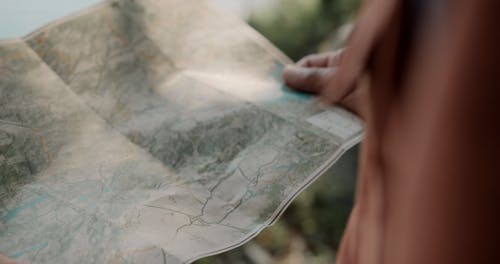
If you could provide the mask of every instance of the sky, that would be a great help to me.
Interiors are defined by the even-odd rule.
[[[0,39],[21,37],[56,19],[100,2],[100,0],[0,0]],[[245,19],[249,14],[253,10],[266,7],[276,0],[209,0],[221,8],[237,15]]]

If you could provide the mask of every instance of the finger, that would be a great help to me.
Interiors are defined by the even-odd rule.
[[[328,53],[328,67],[334,67],[338,66],[341,62],[344,53],[344,49],[338,49],[338,50]]]
[[[332,78],[321,92],[319,96],[319,100],[321,104],[326,105],[332,105],[338,103],[358,108],[354,106],[358,103],[351,97],[357,97],[358,91],[366,89],[359,89],[359,84],[357,80],[352,84],[351,82],[347,82],[338,75],[336,75],[335,78]]]
[[[330,58],[328,54],[324,53],[325,54],[315,54],[309,55],[303,58],[297,62],[297,66],[304,67],[328,67]]]
[[[283,78],[285,83],[291,88],[299,91],[311,93],[319,93],[326,85],[328,81],[335,72],[335,68],[308,68],[290,65],[285,68],[283,72]]]
[[[297,63],[298,66],[305,67],[330,67],[337,66],[340,62],[343,52],[344,49],[340,49],[335,51],[326,53],[316,54],[309,55],[305,57],[298,62]]]

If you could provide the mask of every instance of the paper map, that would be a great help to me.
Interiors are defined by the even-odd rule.
[[[289,91],[281,82],[280,73],[288,59],[242,21],[215,10],[209,4],[196,0],[125,0],[106,2],[51,24],[21,39],[0,40],[0,252],[16,260],[31,263],[189,263],[202,257],[225,251],[243,244],[275,221],[294,197],[333,164],[343,152],[360,140],[363,125],[355,116],[339,108],[320,109],[310,97]]]

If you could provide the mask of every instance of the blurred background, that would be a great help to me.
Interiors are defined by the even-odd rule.
[[[306,55],[314,52],[331,50],[341,45],[342,41],[346,36],[350,29],[349,22],[353,19],[361,0],[211,0],[219,7],[235,14],[245,20],[258,31],[270,40],[279,48],[292,59],[297,60]]]
[[[196,264],[313,264],[334,263],[337,248],[353,203],[357,162],[358,146],[348,152],[324,175],[302,193],[288,208],[278,222],[268,228],[251,241],[243,246],[223,254],[199,260]],[[350,31],[352,21],[359,5],[360,0],[212,0],[216,5],[239,16],[267,38],[292,59],[296,61],[308,54],[332,50],[340,47]]]
[[[196,264],[300,264],[305,263],[314,264],[333,263],[342,233],[353,202],[353,195],[355,183],[357,147],[343,156],[337,164],[297,198],[275,225],[266,229],[258,236],[244,246],[220,255],[199,260]],[[307,54],[332,50],[341,46],[350,29],[350,23],[359,5],[359,0],[209,0],[219,7],[235,14],[245,20],[291,58],[296,61]],[[101,1],[97,0],[2,0],[0,12],[0,38],[10,38],[23,36],[53,20]]]

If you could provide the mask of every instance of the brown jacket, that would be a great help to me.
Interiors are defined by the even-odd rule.
[[[363,77],[370,82],[366,116],[366,137],[362,146],[355,206],[345,232],[338,259],[339,264],[377,263],[384,264],[500,263],[500,24],[500,0],[449,0],[445,10],[436,21],[427,21],[416,38],[408,39],[408,18],[411,14],[410,1],[386,0],[373,0],[365,2],[335,82],[340,87],[348,89]]]

